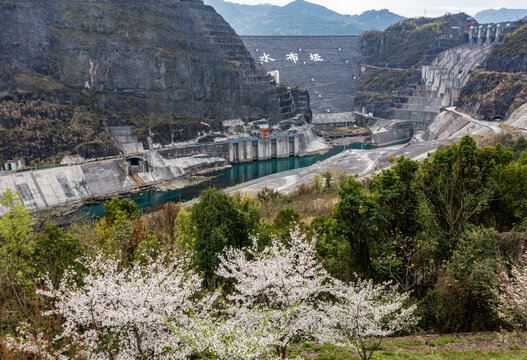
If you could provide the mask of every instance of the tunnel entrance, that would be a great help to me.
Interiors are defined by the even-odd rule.
[[[126,175],[131,175],[146,172],[149,170],[148,163],[147,161],[140,157],[134,156],[135,157],[130,157],[126,159],[125,165]]]

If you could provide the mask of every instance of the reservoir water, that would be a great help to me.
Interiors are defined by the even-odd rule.
[[[198,197],[201,192],[209,187],[214,187],[223,189],[241,184],[245,182],[273,174],[299,168],[306,167],[333,156],[347,149],[371,149],[375,147],[359,144],[353,144],[346,147],[336,147],[326,154],[300,157],[294,157],[234,164],[231,168],[209,174],[209,179],[198,184],[171,191],[147,190],[137,194],[131,194],[120,196],[123,198],[128,198],[136,202],[140,209],[145,209],[159,206],[169,201],[178,202],[188,201]],[[100,217],[104,215],[104,208],[102,203],[95,204],[87,204],[65,219],[68,222],[89,218]]]

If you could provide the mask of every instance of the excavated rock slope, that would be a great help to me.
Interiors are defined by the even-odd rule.
[[[193,117],[205,116],[222,118],[253,115],[260,116],[269,111],[277,110],[276,89],[271,80],[255,62],[231,27],[211,7],[203,5],[201,1],[103,0],[90,1],[72,0],[30,1],[19,0],[0,2],[0,62],[10,77],[4,81],[3,88],[9,88],[18,74],[37,74],[74,88],[83,88],[92,95],[101,107],[117,111],[178,112]]]
[[[527,102],[527,75],[523,73],[517,73],[497,72],[482,70],[476,70],[471,77],[460,93],[457,107],[477,118],[489,120],[504,120],[516,109]]]
[[[256,63],[232,28],[210,7],[197,0],[0,0],[0,101],[23,102],[28,98],[63,107],[64,112],[74,114],[77,106],[85,106],[95,120],[86,125],[92,134],[100,134],[106,125],[133,125],[140,141],[148,148],[146,137],[186,140],[195,134],[194,127],[205,122],[213,125],[227,119],[255,120],[264,118],[272,123],[297,114],[296,106],[284,107],[279,98],[287,97],[288,90],[278,86],[260,65]],[[0,131],[19,142],[21,151],[8,153],[9,157],[37,158],[26,149],[32,146],[30,136],[19,138],[13,135],[18,126],[6,127],[0,124]],[[109,138],[102,135],[94,136],[47,150],[46,157],[52,157],[65,149],[74,150],[85,142],[104,142]],[[16,124],[21,122],[14,111],[2,118],[2,123]],[[299,106],[309,116],[309,106]],[[65,117],[60,125],[67,127],[68,121]],[[166,129],[178,129],[167,136]],[[110,153],[116,149],[108,147]]]

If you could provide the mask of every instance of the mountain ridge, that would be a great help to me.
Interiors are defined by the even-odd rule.
[[[261,35],[355,35],[368,30],[383,30],[389,26],[406,18],[385,9],[377,10],[370,10],[358,15],[344,15],[317,4],[302,0],[297,0],[282,6],[265,4],[253,5],[239,4],[222,0],[205,0],[205,4],[213,6],[216,10],[235,30],[241,36]]]
[[[523,18],[527,18],[527,9],[509,9],[503,7],[499,9],[489,9],[483,10],[475,14],[474,18],[481,23],[492,23],[512,21],[516,21]]]

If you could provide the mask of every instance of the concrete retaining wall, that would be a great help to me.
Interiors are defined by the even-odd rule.
[[[323,139],[316,136],[311,127],[303,129],[301,133],[281,136],[273,136],[264,139],[256,138],[233,140],[215,143],[180,146],[158,150],[158,153],[165,158],[170,159],[201,154],[207,154],[214,157],[220,157],[226,159],[229,163],[246,162],[293,156],[300,156],[325,150],[329,147]]]
[[[321,139],[316,137],[311,128],[307,128],[302,133],[291,136],[274,137],[263,139],[246,139],[215,144],[202,144],[142,153],[117,159],[61,167],[4,174],[0,176],[0,195],[8,189],[19,192],[25,206],[33,210],[39,210],[78,202],[86,198],[110,195],[132,191],[137,188],[138,184],[150,185],[208,168],[224,165],[230,162],[243,162],[301,155],[325,150],[329,146]],[[132,169],[130,162],[130,158],[137,158],[139,164]],[[7,210],[0,206],[0,217]]]
[[[357,121],[355,113],[351,112],[347,112],[345,113],[318,114],[313,116],[313,120],[312,123],[314,127],[318,129],[329,128],[344,127],[354,125]]]
[[[25,206],[33,210],[39,210],[78,202],[91,197],[96,197],[132,191],[137,188],[127,174],[126,158],[39,170],[32,170],[0,176],[0,195],[7,190],[18,191]],[[226,164],[226,159],[206,156],[189,157],[177,159],[164,159],[158,154],[153,152],[143,154],[144,158],[150,165],[148,171],[136,174],[145,185],[149,185],[176,178],[181,175],[207,168]],[[0,206],[0,216],[4,214],[6,209]]]

